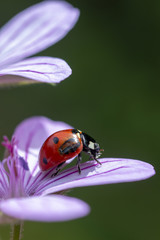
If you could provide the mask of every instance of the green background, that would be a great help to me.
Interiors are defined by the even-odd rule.
[[[133,240],[156,240],[160,239],[159,214],[160,197],[159,178],[160,144],[159,77],[160,51],[159,47],[160,39],[159,35],[160,17],[160,0],[151,1],[138,0],[132,1],[102,0],[69,1],[81,10],[80,20],[72,31],[62,40],[38,55],[58,57],[67,60],[73,71],[72,76],[55,87],[45,84],[39,84],[23,87],[9,87],[5,89],[0,88],[0,136],[6,135],[10,137],[17,124],[26,118],[35,115],[44,115],[52,119],[64,121],[75,127],[83,130],[95,138],[105,150],[102,157],[121,157],[139,159],[150,163],[155,167],[157,174],[153,177],[145,181],[74,189],[69,195],[82,199],[91,206],[91,214],[84,218],[62,223],[49,223],[25,222],[24,229],[24,239],[54,239],[58,240],[69,239],[78,239]],[[18,12],[39,1],[27,0],[18,0],[12,1],[6,0],[0,2],[0,21],[2,25]],[[9,226],[0,226],[0,240],[9,239]],[[0,156],[2,160],[3,148],[0,146]]]

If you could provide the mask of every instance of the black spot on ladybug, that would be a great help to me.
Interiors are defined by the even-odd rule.
[[[58,137],[54,137],[53,140],[53,141],[56,145],[59,141],[59,138]]]
[[[46,164],[48,163],[46,158],[43,158],[43,163]]]
[[[79,132],[77,129],[72,129],[72,133],[75,134]]]

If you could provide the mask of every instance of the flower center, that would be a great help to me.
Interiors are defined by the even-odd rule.
[[[10,142],[6,136],[4,136],[2,144],[5,148],[5,158],[2,163],[3,167],[3,172],[7,179],[5,180],[7,184],[4,184],[7,186],[5,190],[6,194],[5,198],[22,197],[26,196],[24,188],[24,179],[25,171],[28,170],[26,165],[24,159],[18,155],[17,147],[17,143],[15,138],[13,137],[11,141]]]

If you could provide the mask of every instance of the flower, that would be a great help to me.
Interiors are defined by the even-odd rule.
[[[142,180],[150,177],[155,174],[154,168],[149,164],[138,160],[115,158],[100,158],[101,165],[92,160],[81,164],[81,174],[78,173],[76,166],[62,170],[55,176],[53,176],[54,169],[44,172],[40,171],[38,160],[39,149],[47,137],[53,133],[60,130],[70,128],[72,127],[63,122],[53,121],[45,117],[32,117],[25,120],[15,129],[11,142],[8,141],[7,137],[4,137],[3,145],[6,149],[4,160],[0,164],[0,221],[5,222],[12,221],[12,218],[21,220],[42,221],[63,221],[78,218],[87,215],[89,212],[89,206],[84,202],[78,199],[62,195],[59,194],[66,190],[77,187],[125,182],[136,181]]]
[[[5,25],[0,30],[0,85],[13,84],[22,84],[36,82],[58,83],[66,78],[71,74],[71,70],[67,63],[62,59],[43,56],[44,57],[38,57],[28,58],[24,60],[23,59],[39,52],[43,50],[62,39],[73,27],[77,21],[79,16],[79,10],[68,3],[64,1],[43,1],[43,2],[36,4],[21,12],[14,17]]]

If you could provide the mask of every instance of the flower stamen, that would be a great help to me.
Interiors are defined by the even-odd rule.
[[[28,166],[24,159],[18,155],[17,146],[18,141],[13,136],[10,142],[7,136],[4,136],[3,139],[2,145],[4,146],[6,150],[5,155],[6,157],[2,165],[3,169],[1,170],[4,171],[7,175],[9,184],[5,186],[7,191],[7,198],[20,197],[24,196],[26,195],[24,189],[24,179],[25,171],[30,169],[28,167]],[[2,176],[3,178],[3,173]]]

